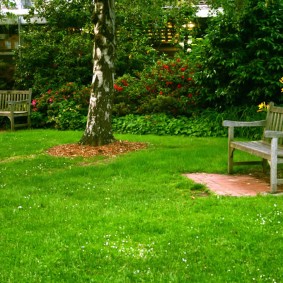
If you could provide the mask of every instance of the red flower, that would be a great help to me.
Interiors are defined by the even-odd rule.
[[[191,93],[187,95],[189,96],[187,97],[192,98],[193,95]]]
[[[161,95],[163,95],[163,92],[161,91],[158,93]]]
[[[192,81],[192,78],[189,78],[186,80],[191,81]]]
[[[116,84],[114,84],[114,89],[119,92],[123,90],[123,87],[119,86]]]
[[[122,82],[124,86],[128,86],[128,82],[126,80],[122,80]]]
[[[166,82],[167,87],[168,85],[172,85],[174,83],[172,82],[168,81],[170,82]]]
[[[187,68],[183,67],[179,70],[183,72],[187,70],[185,69]]]
[[[169,68],[169,66],[167,65],[163,65],[163,68],[168,70]]]
[[[181,88],[182,86],[183,85],[179,84],[178,83],[177,88]]]

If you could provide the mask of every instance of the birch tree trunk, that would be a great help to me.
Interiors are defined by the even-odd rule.
[[[111,122],[114,87],[114,67],[115,45],[115,23],[114,0],[94,0],[94,10],[93,14],[94,34],[93,65],[93,74],[89,108],[86,127],[85,131],[80,141],[80,144],[98,146],[108,144],[114,141]]]

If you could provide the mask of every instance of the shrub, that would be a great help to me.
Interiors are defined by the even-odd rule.
[[[55,117],[54,115],[55,128],[62,130],[77,130],[82,129],[85,127],[87,119],[86,113],[81,113],[83,112],[80,105],[76,105],[75,101],[71,101],[65,100],[60,103],[60,107],[57,115]]]
[[[212,20],[208,34],[201,47],[193,50],[192,55],[198,63],[202,66],[200,72],[197,72],[195,78],[196,84],[200,86],[200,93],[202,101],[208,106],[218,107],[220,109],[232,107],[234,105],[242,105],[257,104],[263,101],[273,101],[277,103],[282,102],[282,97],[278,90],[279,83],[278,78],[282,73],[283,60],[282,53],[283,49],[282,44],[283,34],[282,36],[283,14],[279,12],[283,8],[281,0],[268,1],[262,0],[249,1],[249,4],[238,18],[234,19],[232,14],[225,13],[216,17]]]
[[[18,51],[18,55],[16,65],[15,79],[17,88],[33,88],[33,93],[39,94],[50,89],[58,88],[66,82],[71,81],[81,85],[85,85],[91,82],[92,58],[92,39],[90,35],[77,32],[73,32],[69,30],[59,30],[52,28],[48,25],[44,26],[30,25],[27,30],[22,32],[24,43]]]
[[[13,79],[14,66],[8,62],[6,61],[0,60],[0,89],[11,89],[12,87],[14,82]]]
[[[172,59],[161,59],[153,66],[139,73],[137,77],[125,75],[116,80],[115,89],[114,105],[113,114],[117,116],[132,114],[143,114],[164,113],[168,115],[179,116],[179,115],[190,116],[196,109],[199,102],[198,95],[198,91],[195,86],[193,77],[194,75],[194,70],[189,64],[186,56],[178,56]]]
[[[227,129],[222,126],[222,121],[225,119],[249,121],[264,119],[264,114],[257,112],[257,106],[253,106],[251,107],[238,107],[232,108],[224,112],[220,113],[216,110],[212,109],[207,109],[200,112],[197,112],[192,116],[190,118],[182,116],[174,117],[163,114],[142,115],[144,116],[130,114],[126,116],[113,119],[113,129],[115,133],[130,134],[144,134],[167,135],[179,135],[199,137],[221,137],[227,135]],[[254,138],[260,138],[263,130],[255,126],[254,128],[237,128],[235,133],[239,136]]]
[[[46,126],[51,127],[57,128],[62,130],[71,129],[69,130],[81,129],[85,126],[88,108],[90,91],[89,87],[81,87],[75,83],[70,82],[57,89],[50,89],[46,92],[42,94],[37,98],[32,101],[32,116],[33,126],[38,127]]]
[[[163,113],[154,113],[146,115],[139,115],[131,114],[113,118],[113,131],[117,133],[145,134],[168,135],[180,135],[200,137],[223,136],[227,135],[227,129],[222,126],[222,121],[225,119],[250,121],[263,119],[265,114],[257,112],[257,106],[250,107],[233,107],[224,112],[220,112],[214,109],[209,108],[204,110],[195,108],[190,117],[180,116],[175,116]],[[32,122],[34,127],[51,127],[63,130],[84,130],[86,123],[90,89],[89,87],[80,87],[75,83],[70,82],[60,87],[59,89],[49,90],[32,101]],[[237,135],[259,138],[262,132],[257,128],[245,128],[243,129],[237,129]],[[134,96],[127,96],[133,102],[139,95],[139,91],[130,93]],[[115,91],[122,91],[129,86],[125,80],[123,86]],[[126,77],[135,86],[136,78]],[[124,101],[125,105],[128,102]]]

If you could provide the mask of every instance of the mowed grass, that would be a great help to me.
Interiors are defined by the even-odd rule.
[[[221,197],[207,193],[205,188],[185,178],[182,174],[190,172],[226,173],[227,138],[204,138],[119,135],[117,139],[149,143],[147,149],[110,158],[95,157],[89,158],[66,158],[49,156],[45,150],[55,145],[78,142],[83,132],[44,130],[26,130],[14,132],[0,132],[0,282],[283,282],[283,198],[279,196],[236,197]]]

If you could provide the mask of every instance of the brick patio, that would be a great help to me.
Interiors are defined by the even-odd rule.
[[[270,194],[270,189],[268,180],[263,179],[250,175],[232,175],[218,174],[196,173],[190,174],[185,174],[185,176],[197,183],[204,184],[207,188],[213,192],[218,195],[227,196],[234,196],[238,197],[243,196],[255,196],[261,194]],[[283,186],[279,186],[277,195],[283,195]]]

